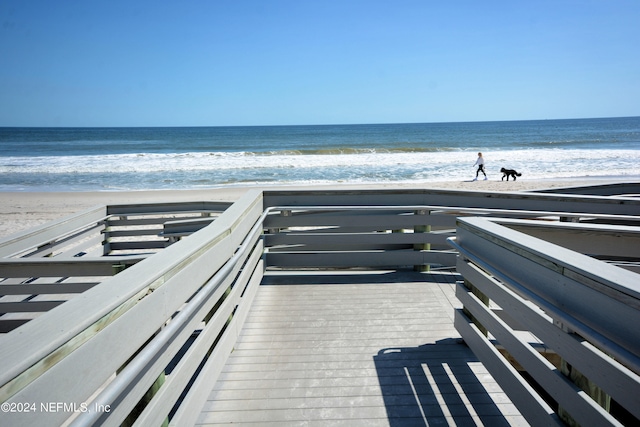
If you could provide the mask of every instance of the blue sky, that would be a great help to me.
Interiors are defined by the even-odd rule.
[[[640,116],[640,0],[475,1],[363,1],[303,0],[281,1],[66,1],[1,0],[0,11],[0,126],[207,126],[475,121],[630,116]]]

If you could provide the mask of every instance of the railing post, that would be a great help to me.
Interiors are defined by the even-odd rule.
[[[105,221],[105,227],[103,231],[102,232],[102,242],[103,250],[102,248],[103,256],[106,256],[110,254],[111,250],[111,245],[110,241],[111,237],[111,228],[107,221],[106,223]]]
[[[611,397],[574,367],[563,358],[560,358],[559,365],[560,372],[567,377],[576,385],[586,393],[597,403],[608,412],[610,412],[611,401]],[[568,426],[580,426],[567,411],[562,406],[558,406],[558,415]],[[574,333],[568,327],[561,322],[555,321],[553,323],[566,333],[569,334]]]
[[[279,215],[282,217],[290,217],[292,213],[291,210],[285,209],[282,210],[281,209]],[[274,234],[278,233],[283,229],[281,228],[269,228],[268,231],[269,234]]]
[[[414,228],[414,233],[431,233],[431,225],[415,225]],[[423,250],[430,250],[431,248],[430,243],[425,243],[421,244],[414,244],[414,250],[420,251]],[[414,271],[419,271],[426,272],[430,271],[430,264],[425,264],[427,265],[422,264],[422,265],[414,265]],[[426,210],[418,210],[414,211],[414,215],[430,215],[430,211]]]
[[[464,285],[467,289],[471,290],[472,294],[482,301],[488,308],[490,304],[490,299],[470,282],[466,279],[464,279]],[[483,326],[467,308],[463,306],[463,312],[478,328],[483,335],[488,336],[488,332],[487,328]]]

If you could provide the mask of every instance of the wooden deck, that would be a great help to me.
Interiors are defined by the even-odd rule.
[[[309,273],[267,273],[258,291],[239,339],[198,418],[198,425],[287,425],[376,426],[473,425],[512,426],[528,425],[504,393],[469,349],[463,344],[453,325],[454,307],[461,306],[454,294],[454,284],[461,276],[450,272],[384,272],[366,273],[328,272],[324,274],[317,272]]]
[[[0,241],[0,271],[5,327],[0,326],[0,403],[16,410],[0,413],[0,426],[118,425],[133,419],[135,426],[163,425],[181,426],[227,424],[255,426],[320,425],[410,426],[415,425],[527,425],[558,425],[570,416],[584,425],[640,425],[640,334],[640,290],[637,275],[640,200],[636,198],[570,194],[494,193],[429,190],[264,191],[254,188],[220,212],[217,202],[203,202],[100,206]],[[589,395],[575,384],[585,378],[589,381]],[[202,229],[201,216],[220,215]],[[84,405],[88,411],[75,411],[73,405]],[[63,410],[48,409],[58,401]]]

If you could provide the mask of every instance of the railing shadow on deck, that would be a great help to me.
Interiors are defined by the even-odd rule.
[[[453,420],[457,424],[475,425],[475,421],[481,421],[484,425],[499,426],[511,426],[468,363],[479,362],[468,347],[463,344],[461,340],[449,338],[416,347],[381,349],[374,359],[383,397],[391,427],[438,425],[450,425],[449,421]]]
[[[414,347],[392,347],[382,349],[372,357],[390,427],[438,425],[450,425],[451,421],[459,425],[475,425],[478,421],[490,426],[511,426],[511,422],[490,396],[498,391],[492,382],[487,390],[480,379],[485,372],[476,356],[459,338],[447,338]],[[427,286],[454,281],[460,277],[455,271],[427,272],[418,272],[406,270],[382,271],[362,271],[355,270],[343,272],[330,271],[307,273],[292,271],[266,273],[260,286],[338,285],[413,283],[423,283]],[[478,365],[475,373],[472,364]]]

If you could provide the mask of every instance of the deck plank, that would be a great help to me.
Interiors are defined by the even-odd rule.
[[[454,295],[454,282],[460,277],[450,272],[419,273],[415,272],[363,274],[329,273],[322,275],[315,271],[313,276],[302,274],[276,274],[266,277],[259,290],[236,346],[201,412],[197,425],[217,426],[229,424],[251,426],[345,425],[390,426],[435,425],[467,425],[518,426],[527,424],[505,394],[469,349],[463,344],[453,325],[454,307],[460,306]]]

